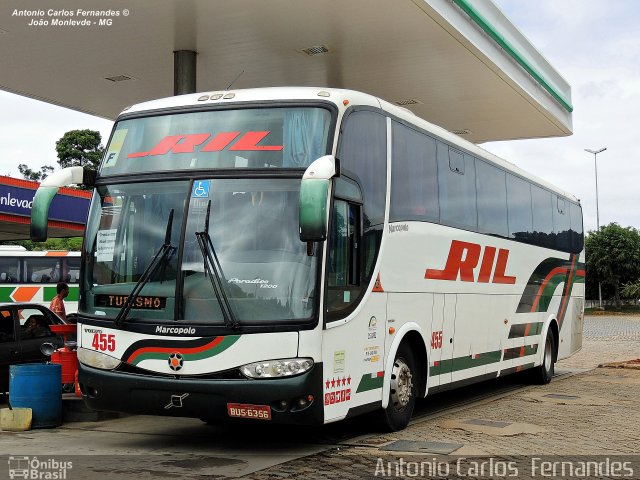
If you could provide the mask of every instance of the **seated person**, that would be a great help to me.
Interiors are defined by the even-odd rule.
[[[23,338],[37,338],[51,336],[52,334],[46,322],[45,318],[41,315],[34,315],[29,318],[25,324],[25,329],[23,332]]]

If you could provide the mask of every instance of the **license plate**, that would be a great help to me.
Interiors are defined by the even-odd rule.
[[[271,420],[271,411],[270,406],[266,405],[236,404],[238,403],[227,403],[228,414],[230,417],[266,420]]]

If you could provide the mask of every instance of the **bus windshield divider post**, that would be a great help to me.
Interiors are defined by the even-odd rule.
[[[172,255],[178,248],[171,246],[171,232],[173,221],[174,209],[171,209],[168,219],[164,242],[135,285],[131,292],[126,299],[121,309],[115,319],[114,324],[119,327],[126,319],[133,305],[133,301],[137,298],[143,287],[147,284],[149,280],[155,273],[160,265]]]

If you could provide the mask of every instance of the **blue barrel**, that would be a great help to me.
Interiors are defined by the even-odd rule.
[[[56,427],[62,424],[62,386],[61,382],[62,366],[58,364],[24,364],[20,365],[11,365],[9,375],[9,402],[12,407],[32,408],[32,428],[41,428]]]

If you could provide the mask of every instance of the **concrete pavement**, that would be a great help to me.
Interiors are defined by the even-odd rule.
[[[373,433],[368,417],[315,429],[258,425],[208,426],[198,420],[139,416],[107,420],[100,422],[70,423],[54,430],[37,430],[21,433],[0,432],[0,453],[23,457],[73,461],[73,468],[66,471],[66,479],[94,478],[98,476],[107,480],[127,478],[211,478],[240,477],[261,480],[289,478],[321,479],[334,478],[351,479],[389,477],[385,473],[406,473],[397,477],[415,477],[412,473],[380,469],[407,459],[425,459],[444,458],[445,462],[472,456],[512,457],[521,460],[527,455],[584,455],[599,459],[603,455],[637,455],[640,451],[640,410],[636,407],[640,393],[640,370],[594,368],[604,362],[640,357],[640,317],[586,317],[584,349],[570,359],[560,362],[556,369],[561,375],[545,386],[527,386],[517,377],[506,378],[431,397],[421,402],[414,419],[406,430],[390,434]],[[8,478],[8,472],[0,462],[0,478]],[[639,464],[631,478],[640,478]]]

